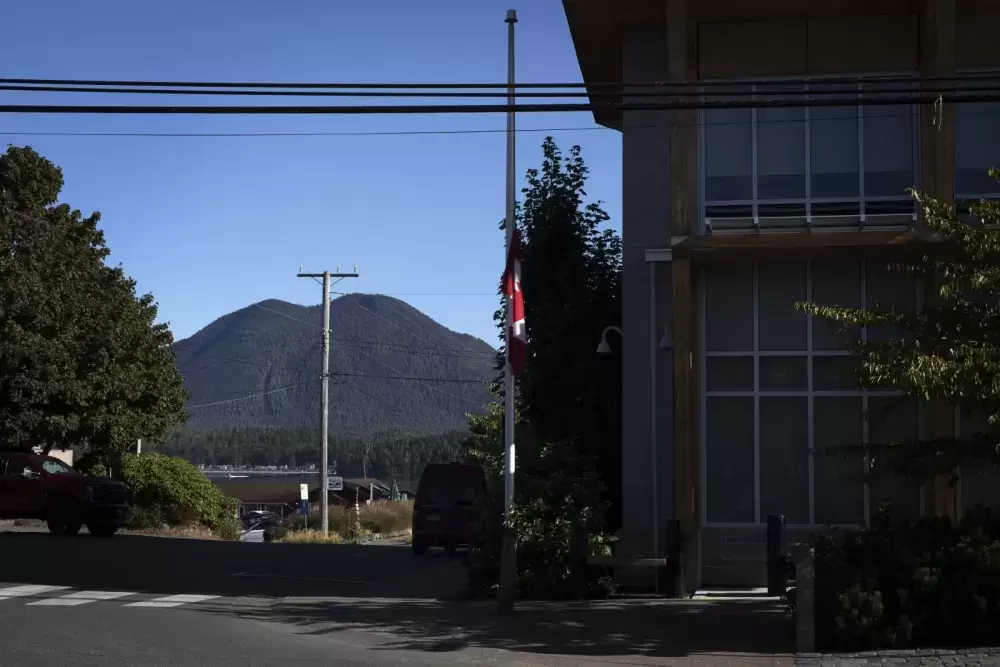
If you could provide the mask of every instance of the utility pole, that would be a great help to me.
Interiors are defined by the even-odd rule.
[[[326,271],[320,274],[299,272],[296,277],[305,278],[322,279],[323,327],[323,337],[321,371],[321,413],[320,417],[321,439],[321,471],[320,488],[321,530],[324,538],[328,537],[329,523],[328,474],[329,388],[330,321],[330,295],[331,279],[355,278],[359,276],[356,265],[354,273],[340,273],[339,269],[334,273]]]

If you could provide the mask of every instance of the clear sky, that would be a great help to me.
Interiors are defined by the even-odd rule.
[[[504,213],[504,133],[406,136],[160,137],[56,136],[47,133],[392,132],[504,128],[504,115],[367,116],[166,116],[0,115],[2,144],[31,145],[65,170],[63,200],[86,213],[99,209],[114,263],[121,262],[143,292],[153,292],[178,339],[187,337],[219,316],[270,297],[307,304],[319,302],[319,285],[294,277],[300,264],[310,271],[358,266],[362,277],[334,289],[396,295],[451,328],[496,341],[491,319],[503,260],[502,236],[497,226]],[[573,82],[582,80],[560,0],[232,0],[152,2],[129,0],[35,0],[5,3],[0,56],[3,77],[30,78],[324,82],[504,82],[506,77],[506,8],[518,9],[517,79],[521,82]],[[588,194],[605,201],[616,227],[620,224],[620,134],[592,129],[550,132],[564,150],[578,142],[593,175]],[[307,104],[386,103],[379,100],[340,99],[180,97],[0,92],[0,103],[157,104]],[[590,113],[520,114],[519,128],[596,128]],[[519,189],[526,169],[539,163],[542,132],[523,132],[517,140]]]

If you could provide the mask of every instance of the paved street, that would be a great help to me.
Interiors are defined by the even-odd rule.
[[[123,535],[110,540],[87,537],[59,538],[37,533],[0,532],[0,624],[8,635],[0,645],[0,665],[224,665],[328,664],[365,665],[517,664],[522,665],[636,664],[657,665],[792,665],[790,621],[776,604],[758,601],[731,602],[609,601],[594,603],[520,603],[514,618],[498,618],[493,602],[463,602],[454,599],[464,589],[465,571],[460,559],[449,559],[437,550],[415,559],[406,546],[385,544],[368,545],[250,544]]]

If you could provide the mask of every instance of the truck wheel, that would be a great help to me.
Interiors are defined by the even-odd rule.
[[[413,540],[411,545],[412,547],[412,551],[415,556],[421,556],[426,552],[427,546],[424,542],[415,540]]]
[[[79,513],[72,503],[63,502],[53,506],[47,512],[47,525],[51,534],[62,536],[74,536],[79,532],[82,526],[82,522],[79,518]]]
[[[117,531],[119,527],[113,524],[87,524],[87,527],[90,534],[96,537],[107,538],[112,537]]]

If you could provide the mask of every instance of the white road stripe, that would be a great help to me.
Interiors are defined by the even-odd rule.
[[[30,606],[76,606],[92,602],[104,600],[112,600],[135,594],[131,592],[99,591],[80,591],[54,598],[49,598],[33,602],[27,604]]]
[[[31,596],[69,588],[70,587],[64,586],[36,585],[19,585],[0,589],[0,600]]]
[[[186,604],[202,602],[220,597],[216,595],[188,595],[174,595],[137,602],[124,605],[130,607],[165,608],[177,607]]]

